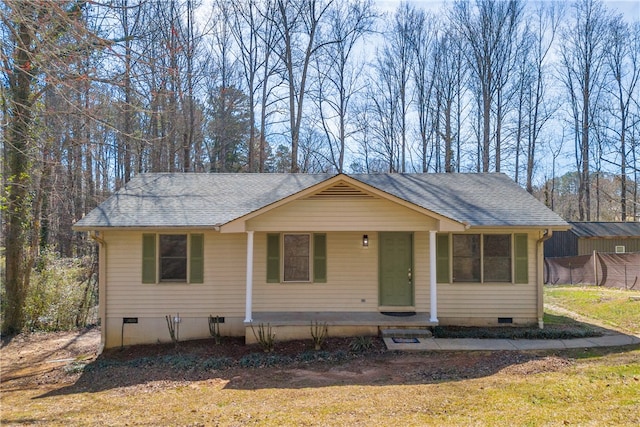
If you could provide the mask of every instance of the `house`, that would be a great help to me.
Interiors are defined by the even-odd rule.
[[[100,245],[99,289],[103,347],[170,340],[165,316],[177,317],[180,340],[209,337],[208,316],[221,316],[221,335],[245,336],[247,342],[255,341],[251,326],[269,323],[279,340],[310,337],[310,322],[327,323],[330,336],[377,334],[380,328],[449,325],[542,324],[543,243],[554,231],[567,230],[568,224],[503,174],[202,174],[156,173],[136,176],[127,185],[75,224],[76,231],[87,231]]]
[[[573,227],[569,230],[556,233],[545,243],[544,254],[547,258],[590,255],[594,252],[613,253],[623,253],[640,252],[640,222],[568,222]]]

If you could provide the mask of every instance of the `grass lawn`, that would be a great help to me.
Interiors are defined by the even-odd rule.
[[[577,349],[540,352],[486,352],[382,353],[339,362],[316,362],[265,368],[240,368],[200,371],[168,367],[166,372],[152,372],[148,365],[116,365],[93,363],[93,369],[65,373],[51,371],[30,379],[3,381],[0,388],[0,425],[115,425],[144,426],[168,425],[191,426],[373,426],[473,425],[486,426],[548,426],[567,425],[592,426],[640,426],[640,345],[618,348]],[[606,289],[554,288],[545,289],[545,299],[557,306],[638,332],[639,302],[629,302],[630,294]],[[551,314],[548,319],[562,319]]]
[[[5,426],[29,424],[58,425],[159,425],[204,426],[359,425],[393,426],[450,425],[532,426],[547,425],[640,425],[640,349],[619,351],[569,352],[542,355],[525,363],[515,364],[477,378],[440,381],[420,381],[420,358],[428,359],[427,355],[414,355],[406,366],[417,377],[403,381],[389,377],[369,378],[366,371],[376,368],[364,361],[361,372],[354,367],[336,366],[327,371],[313,369],[252,369],[251,375],[264,376],[257,386],[248,386],[234,374],[224,372],[199,381],[151,381],[136,385],[91,392],[64,388],[33,388],[3,391],[1,424]],[[334,375],[337,370],[343,371],[342,381],[332,380],[325,383],[309,380],[311,384],[295,381],[302,375]]]
[[[631,333],[640,334],[640,299],[640,291],[628,291],[616,289],[597,287],[555,286],[545,287],[545,304],[551,304],[574,312],[586,317],[597,320],[606,325]]]

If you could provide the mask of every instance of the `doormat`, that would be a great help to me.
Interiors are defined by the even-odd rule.
[[[417,338],[406,338],[396,337],[392,337],[393,342],[396,343],[420,343],[419,339]]]
[[[416,314],[416,312],[409,311],[405,312],[404,311],[400,312],[381,312],[381,314],[389,316],[404,317],[415,316]]]

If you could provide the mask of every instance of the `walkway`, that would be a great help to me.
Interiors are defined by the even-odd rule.
[[[619,333],[598,337],[567,339],[535,339],[465,339],[427,338],[399,338],[385,337],[384,342],[389,350],[408,351],[491,351],[510,350],[515,351],[538,350],[569,349],[599,347],[614,347],[640,344],[640,337]]]

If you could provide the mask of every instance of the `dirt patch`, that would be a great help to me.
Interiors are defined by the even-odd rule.
[[[20,335],[0,348],[2,383],[0,387],[3,391],[31,388],[45,388],[54,394],[109,390],[114,393],[148,393],[161,389],[190,386],[194,384],[210,383],[216,387],[240,389],[322,387],[346,384],[360,384],[364,385],[432,383],[482,377],[502,372],[513,375],[528,375],[548,371],[555,371],[570,366],[573,362],[568,357],[532,352],[447,352],[403,353],[386,351],[382,339],[372,338],[372,348],[361,354],[350,351],[350,338],[329,338],[321,351],[315,351],[310,340],[277,343],[274,353],[265,354],[258,345],[246,346],[241,338],[226,338],[221,345],[216,345],[213,340],[197,340],[180,343],[177,347],[172,344],[144,345],[108,350],[97,358],[96,352],[100,339],[97,328],[74,332]]]
[[[0,375],[3,390],[8,386],[31,386],[43,384],[74,381],[67,374],[71,365],[78,363],[89,363],[96,359],[97,351],[100,341],[100,331],[95,328],[71,332],[42,333],[22,334],[2,342],[0,350]]]

